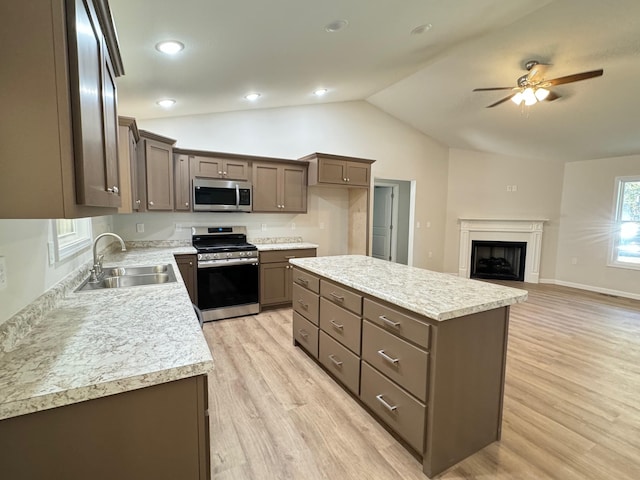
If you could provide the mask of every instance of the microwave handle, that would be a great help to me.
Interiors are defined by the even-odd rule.
[[[236,190],[236,207],[239,208],[240,202],[240,191],[239,186],[236,182],[235,186]]]

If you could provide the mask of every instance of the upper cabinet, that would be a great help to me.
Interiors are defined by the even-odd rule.
[[[190,159],[188,155],[174,153],[174,181],[175,203],[175,211],[191,211],[191,193],[190,170]]]
[[[144,130],[140,130],[140,141],[137,149],[138,153],[137,157],[138,167],[137,172],[138,180],[137,184],[138,198],[136,202],[139,206],[138,211],[172,211],[174,207],[174,170],[173,147],[175,140],[152,133]]]
[[[192,176],[221,179],[249,181],[250,168],[249,161],[242,159],[233,157],[227,158],[215,156],[202,156],[197,155],[192,156],[191,163]]]
[[[137,144],[140,138],[135,119],[130,117],[119,117],[119,139],[118,143],[119,155],[119,163],[121,206],[118,210],[118,213],[132,213],[134,209],[137,211],[138,207],[134,199],[138,199],[137,190]]]
[[[369,187],[371,176],[371,164],[375,161],[364,159],[320,153],[314,153],[303,157],[301,160],[309,161],[309,185],[341,185],[349,187]]]
[[[72,218],[116,213],[120,202],[120,175],[118,169],[118,126],[115,78],[124,72],[108,4],[105,0],[70,0],[33,4],[29,2],[1,2],[0,9],[3,25],[0,37],[0,56],[3,60],[1,101],[2,105],[0,137],[0,218]]]
[[[252,165],[253,191],[253,212],[303,213],[307,213],[307,173],[308,163],[295,161],[278,163],[274,162],[258,162],[254,161]]]

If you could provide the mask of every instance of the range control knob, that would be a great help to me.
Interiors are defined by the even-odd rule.
[[[219,258],[219,254],[218,253],[214,253],[213,256],[214,260],[215,259]]]
[[[241,252],[240,251],[239,256],[242,257],[246,256],[246,253],[245,252]]]
[[[227,259],[228,258],[232,257],[232,253],[231,252],[227,252],[226,257],[227,255]]]

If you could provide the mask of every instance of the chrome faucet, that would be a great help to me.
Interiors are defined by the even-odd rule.
[[[100,239],[106,236],[111,236],[115,238],[120,242],[121,246],[121,251],[126,251],[125,241],[119,235],[110,232],[106,232],[99,235],[94,239],[93,246],[93,268],[91,272],[90,282],[97,282],[100,278],[102,274],[102,263],[104,255],[97,255],[97,244]]]

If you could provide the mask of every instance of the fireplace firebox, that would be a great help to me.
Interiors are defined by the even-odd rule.
[[[488,241],[479,241],[473,240],[471,247],[471,266],[470,277],[474,278],[504,280],[524,281],[525,270],[526,242]]]

